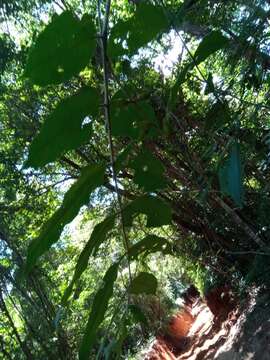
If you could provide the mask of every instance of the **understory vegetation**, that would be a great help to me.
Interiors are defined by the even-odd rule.
[[[270,168],[270,54],[270,2],[260,0],[45,0],[2,0],[0,4],[1,33],[0,38],[0,343],[0,359],[81,359],[133,359],[179,307],[181,296],[191,283],[204,295],[213,287],[226,283],[243,297],[249,286],[268,287],[270,283]]]

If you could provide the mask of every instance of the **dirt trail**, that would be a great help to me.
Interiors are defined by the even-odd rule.
[[[223,286],[212,291],[207,295],[205,299],[200,298],[198,294],[194,288],[189,289],[185,296],[185,302],[182,310],[172,317],[164,333],[159,335],[144,359],[147,360],[202,360],[206,359],[231,360],[270,360],[270,303],[260,297],[259,300],[252,293],[240,310],[239,302],[234,297],[228,286]]]

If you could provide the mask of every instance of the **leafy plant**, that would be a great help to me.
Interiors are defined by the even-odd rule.
[[[2,3],[0,7],[8,27],[17,29],[13,43],[3,36],[0,46],[2,50],[0,101],[1,125],[0,255],[1,311],[0,320],[5,330],[0,335],[0,349],[7,359],[15,348],[14,357],[39,358],[58,359],[77,358],[77,348],[74,344],[81,343],[79,359],[125,356],[138,345],[140,333],[145,331],[148,316],[139,302],[151,305],[155,296],[168,298],[170,277],[177,279],[184,287],[192,282],[202,291],[204,287],[220,278],[235,281],[248,273],[250,265],[254,267],[253,280],[266,284],[254,255],[268,248],[270,223],[268,214],[269,106],[268,90],[270,62],[267,52],[269,42],[265,4],[261,1],[228,2],[226,8],[220,3],[193,1],[108,1],[88,2],[78,0],[53,2],[49,1]],[[160,59],[180,50],[163,73]],[[175,295],[182,287],[175,284]],[[169,259],[167,265],[162,266],[165,257]]]

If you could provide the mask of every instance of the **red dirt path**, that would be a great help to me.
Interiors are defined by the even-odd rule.
[[[184,296],[185,303],[183,309],[171,318],[164,334],[158,336],[152,347],[144,359],[147,360],[193,360],[214,359],[216,352],[226,341],[231,328],[236,322],[239,316],[237,304],[228,285],[211,290],[204,300],[199,295],[195,288],[191,287]]]

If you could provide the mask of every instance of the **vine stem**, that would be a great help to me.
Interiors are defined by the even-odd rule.
[[[122,200],[121,195],[119,189],[117,176],[115,168],[115,154],[111,128],[110,103],[108,80],[109,80],[108,71],[107,50],[108,28],[109,17],[111,5],[111,0],[107,0],[106,5],[105,14],[102,22],[101,13],[101,0],[98,0],[98,13],[100,32],[100,40],[103,74],[104,100],[104,111],[105,123],[107,130],[110,154],[110,160],[114,185],[116,194],[120,217],[123,239],[124,247],[126,251],[128,263],[129,283],[132,279],[130,263],[129,247],[129,243],[128,238],[124,224],[123,211]]]

